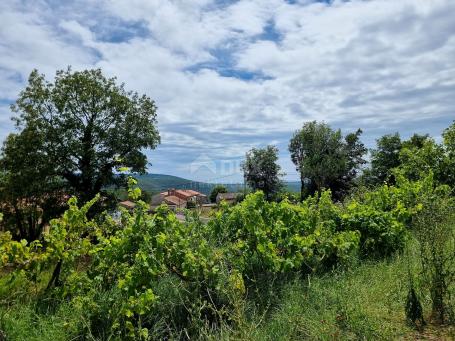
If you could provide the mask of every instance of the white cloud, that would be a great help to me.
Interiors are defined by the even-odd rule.
[[[309,119],[325,120],[337,127],[349,129],[364,127],[369,143],[380,134],[400,130],[406,135],[421,122],[426,122],[422,129],[434,134],[452,122],[455,105],[453,95],[455,86],[455,2],[448,0],[408,0],[334,1],[331,5],[307,0],[292,4],[283,0],[241,0],[222,4],[209,0],[188,1],[172,0],[106,0],[95,3],[87,0],[52,2],[42,0],[29,5],[17,0],[0,3],[0,100],[11,102],[24,85],[30,70],[37,68],[51,78],[56,70],[71,64],[74,68],[101,67],[107,74],[118,77],[130,89],[146,93],[158,103],[163,145],[153,155],[155,171],[170,172],[181,159],[189,160],[202,153],[218,159],[240,157],[252,146],[276,143],[284,150],[292,132]],[[0,112],[3,137],[8,129],[4,119],[7,110],[5,105]],[[125,36],[124,27],[131,27],[131,35]],[[110,33],[118,38],[109,40]]]

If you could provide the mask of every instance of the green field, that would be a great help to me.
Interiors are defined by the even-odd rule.
[[[455,340],[455,328],[448,326],[429,326],[421,332],[412,328],[405,323],[404,304],[408,286],[407,279],[407,262],[402,256],[396,256],[389,260],[363,264],[350,271],[340,271],[319,276],[296,276],[287,279],[269,278],[259,300],[253,293],[241,308],[241,323],[238,329],[226,324],[219,330],[214,330],[209,327],[203,329],[200,338],[211,340],[376,340]],[[63,303],[54,309],[43,309],[42,304],[35,299],[33,292],[18,288],[14,290],[6,277],[0,281],[1,299],[10,301],[12,293],[16,298],[7,305],[0,305],[0,328],[9,340],[39,341],[44,340],[81,340],[86,339],[72,334],[74,326],[87,323],[83,308],[76,310],[69,304]],[[427,313],[430,307],[430,297],[423,299]],[[15,283],[21,283],[18,278]]]

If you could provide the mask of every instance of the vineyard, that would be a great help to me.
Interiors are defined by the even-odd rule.
[[[334,341],[455,341],[455,0],[371,0],[98,0],[0,0],[0,199],[0,341],[151,341],[155,340]]]
[[[7,335],[18,335],[28,329],[38,333],[34,336],[27,334],[28,339],[40,339],[45,332],[53,332],[46,325],[52,324],[62,335],[54,337],[64,339],[84,339],[121,340],[130,339],[261,338],[261,330],[284,322],[276,320],[276,309],[280,309],[280,292],[291,299],[282,298],[290,309],[302,310],[291,297],[296,296],[319,316],[330,316],[323,329],[317,329],[317,338],[330,339],[334,336],[367,335],[374,337],[401,337],[407,329],[389,330],[378,321],[371,321],[369,331],[356,329],[359,310],[344,311],[341,304],[347,289],[353,296],[352,301],[362,297],[362,292],[340,286],[343,281],[349,286],[349,277],[364,276],[365,282],[376,280],[364,274],[378,267],[385,277],[393,276],[391,268],[398,267],[405,278],[394,278],[401,283],[398,292],[388,292],[399,297],[395,302],[404,302],[410,284],[421,270],[414,258],[401,256],[415,251],[414,221],[426,211],[424,203],[436,196],[453,208],[448,186],[435,186],[432,174],[418,181],[410,181],[398,176],[396,186],[384,185],[370,191],[361,191],[340,203],[334,203],[328,190],[295,205],[286,199],[280,202],[267,202],[262,192],[252,193],[236,206],[221,205],[208,224],[201,224],[195,212],[187,212],[186,222],[182,223],[163,205],[156,214],[148,213],[146,204],[138,199],[141,193],[134,180],[129,181],[129,199],[138,201],[134,212],[123,210],[118,220],[105,213],[92,219],[87,218],[87,213],[99,196],[80,207],[75,197],[69,200],[69,208],[61,218],[52,220],[48,231],[42,239],[31,242],[12,240],[9,232],[0,234],[1,274],[0,328]],[[298,318],[307,316],[303,311],[292,316],[296,330],[283,330],[290,338],[315,335],[311,326],[299,324]],[[18,312],[30,316],[29,324],[21,331],[16,318]],[[389,312],[405,323],[405,309],[402,305]],[[322,311],[311,295],[320,295],[328,311]],[[261,317],[254,334],[242,334],[254,324]],[[323,281],[331,281],[330,289],[339,292],[324,292]],[[333,306],[339,306],[336,312],[329,313]],[[448,283],[447,290],[453,290],[453,283]],[[397,282],[385,283],[396,287]],[[368,306],[376,303],[359,302]],[[426,288],[423,280],[419,285]]]

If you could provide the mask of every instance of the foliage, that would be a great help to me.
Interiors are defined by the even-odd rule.
[[[300,193],[293,192],[285,189],[283,189],[278,193],[276,201],[279,202],[284,201],[282,200],[287,200],[291,203],[294,204],[298,204],[300,201]]]
[[[277,203],[266,202],[264,194],[258,192],[248,196],[243,202],[233,207],[224,206],[209,225],[220,245],[226,245],[233,254],[234,260],[238,267],[250,274],[267,272],[276,273],[294,270],[313,272],[325,266],[332,266],[349,260],[357,248],[359,234],[355,231],[336,232],[336,226],[339,215],[338,208],[332,203],[329,192],[323,192],[320,198],[310,198],[299,206],[290,204],[287,200]]]
[[[112,332],[121,332],[131,336],[138,335],[151,329],[163,317],[155,314],[159,311],[160,298],[154,294],[154,287],[161,277],[171,275],[176,277],[194,298],[199,296],[207,290],[214,290],[216,286],[223,287],[223,283],[219,279],[221,271],[219,263],[221,257],[208,244],[203,238],[196,222],[191,224],[181,224],[174,215],[170,214],[165,207],[160,208],[156,216],[151,217],[146,214],[146,210],[143,206],[132,215],[127,212],[123,212],[122,217],[123,228],[118,230],[112,237],[103,240],[95,259],[91,276],[106,290],[117,288],[123,301],[119,308],[119,315],[111,317],[112,323]],[[189,303],[189,296],[183,301]],[[217,297],[217,293],[213,293],[213,297]],[[171,318],[173,312],[168,312]],[[167,321],[172,324],[172,318]],[[181,315],[180,320],[185,319]],[[174,323],[179,324],[177,319]]]
[[[402,142],[399,133],[383,135],[382,137],[376,140],[377,147],[371,151],[371,167],[366,174],[367,182],[374,185],[378,185],[386,183],[390,184],[394,184],[394,179],[391,172],[392,170],[400,165],[399,154],[402,146]]]
[[[336,180],[330,187],[333,193],[333,196],[338,200],[340,200],[346,196],[356,184],[355,181],[362,165],[366,163],[364,157],[367,152],[367,149],[364,144],[359,140],[362,133],[362,129],[358,129],[355,133],[350,133],[345,136],[344,141],[344,147],[347,159],[346,168],[343,175]]]
[[[404,322],[403,308],[407,292],[407,259],[399,255],[388,260],[377,262],[365,262],[348,271],[335,271],[321,275],[292,277],[278,283],[268,276],[264,282],[270,285],[270,296],[261,290],[259,298],[264,301],[265,310],[258,309],[258,299],[251,297],[245,298],[245,314],[241,324],[234,326],[228,320],[218,326],[197,324],[200,328],[200,339],[213,340],[362,340],[388,340],[405,339],[413,340],[425,337],[437,340],[452,340],[455,335],[455,328],[429,326],[421,335]],[[91,304],[78,309],[69,302],[62,302],[55,311],[39,311],[33,299],[20,299],[16,296],[12,303],[0,305],[0,327],[7,340],[31,340],[35,341],[81,339],[104,339],[93,334],[87,326],[89,321],[84,318],[84,314],[89,308]],[[165,313],[171,311],[178,301],[176,297],[186,291],[176,283],[166,280],[162,285],[158,307]],[[104,300],[108,305],[105,314],[99,317],[100,324],[108,318],[107,311],[114,310],[118,298],[111,293],[103,293]],[[189,339],[184,331],[180,334],[172,334],[167,339]],[[431,307],[431,302],[423,298],[422,305],[424,312]],[[161,339],[151,329],[149,336],[150,340]],[[170,330],[164,324],[158,323],[160,331]],[[4,288],[5,281],[0,280],[0,288]],[[188,334],[194,339],[199,339],[192,334]],[[111,337],[112,341],[120,338]]]
[[[450,127],[444,130],[442,135],[443,139],[443,145],[444,145],[447,157],[446,168],[447,166],[446,178],[447,184],[454,188],[455,188],[455,120]]]
[[[240,331],[228,333],[222,340],[237,339],[250,340],[382,340],[415,339],[413,330],[403,323],[403,312],[402,308],[406,294],[406,260],[398,256],[391,261],[375,262],[366,262],[350,271],[336,271],[320,276],[310,276],[288,281],[283,287],[275,287],[273,291],[279,295],[278,302],[271,310],[268,316],[264,318],[260,312],[254,313],[247,325]]]
[[[35,70],[30,75],[27,86],[20,94],[12,109],[19,116],[15,117],[18,127],[24,131],[33,131],[39,143],[28,148],[34,153],[47,155],[44,164],[53,169],[52,173],[61,176],[85,201],[93,197],[105,186],[121,178],[114,176],[114,169],[121,167],[129,167],[134,172],[144,172],[147,163],[146,156],[142,152],[143,148],[155,148],[160,139],[156,127],[156,107],[153,101],[145,95],[140,96],[136,93],[125,91],[123,85],[116,85],[116,78],[106,78],[99,69],[72,72],[69,67],[66,71],[58,71],[52,84]]]
[[[142,189],[141,188],[141,193],[140,200],[144,201],[146,203],[150,203],[152,199],[152,196],[150,192],[149,194],[149,192]]]
[[[77,199],[74,197],[70,199],[68,203],[69,207],[62,218],[52,220],[50,224],[50,233],[44,235],[44,244],[38,240],[29,243],[25,240],[17,241],[12,240],[10,232],[0,233],[0,267],[13,267],[20,270],[24,270],[30,279],[36,280],[41,273],[55,265],[53,274],[48,284],[48,289],[52,286],[60,286],[63,280],[61,274],[63,274],[64,279],[69,277],[76,271],[75,264],[83,257],[89,255],[93,246],[92,240],[101,233],[94,221],[89,221],[86,216],[88,211],[93,204],[98,200],[99,195],[80,208],[77,205]]]
[[[397,174],[399,187],[385,185],[375,190],[351,199],[345,206],[333,203],[330,191],[324,191],[295,205],[285,199],[279,202],[269,202],[261,191],[251,194],[236,206],[222,205],[208,224],[201,224],[195,212],[187,212],[186,222],[182,223],[164,204],[155,214],[149,214],[147,205],[139,199],[142,194],[135,180],[130,177],[128,194],[137,204],[133,211],[121,209],[121,216],[117,220],[105,214],[92,221],[85,216],[97,198],[79,208],[75,198],[70,200],[68,210],[62,218],[53,220],[44,240],[30,243],[14,241],[9,233],[0,234],[0,271],[12,271],[16,278],[24,276],[31,286],[44,298],[60,306],[66,304],[79,314],[81,324],[72,325],[76,335],[88,335],[96,339],[130,339],[199,337],[208,326],[217,329],[227,325],[240,329],[245,320],[246,298],[263,294],[265,279],[281,279],[290,276],[322,274],[331,269],[347,269],[357,258],[357,253],[370,258],[388,256],[402,247],[406,236],[405,228],[414,215],[421,209],[419,198],[424,191],[435,191],[431,175],[415,183]],[[359,336],[367,332],[359,330]]]
[[[160,298],[153,291],[164,278],[171,276],[177,279],[183,287],[180,295],[187,293],[181,300],[180,312],[192,318],[185,305],[195,304],[194,309],[199,309],[202,319],[216,319],[220,313],[217,308],[229,307],[233,298],[237,297],[244,291],[242,276],[234,269],[228,269],[223,264],[222,253],[207,243],[206,231],[198,220],[191,220],[184,225],[163,205],[153,217],[147,213],[148,206],[139,200],[134,213],[122,210],[121,220],[117,222],[107,215],[101,224],[86,218],[87,211],[97,198],[80,208],[76,206],[77,201],[74,197],[69,203],[70,208],[61,219],[53,220],[44,244],[37,241],[30,244],[11,240],[9,233],[1,234],[0,249],[2,255],[0,267],[14,267],[19,271],[24,270],[30,279],[35,279],[45,271],[54,269],[46,291],[51,291],[60,299],[70,299],[77,309],[86,308],[85,318],[89,321],[91,331],[99,336],[104,335],[144,338],[149,329],[162,320],[164,312],[157,307]],[[183,329],[189,321],[183,315],[176,319],[180,313],[169,311],[167,323],[174,323],[176,330]],[[130,178],[130,198],[136,201],[142,193],[135,185],[136,181]],[[108,292],[118,300],[114,306],[105,301],[102,292]],[[86,271],[81,271],[81,265],[85,263]],[[98,318],[105,314],[103,324]],[[195,296],[201,300],[195,302]]]
[[[336,199],[341,199],[347,192],[352,185],[352,181],[356,176],[360,166],[365,162],[363,156],[367,150],[359,139],[362,132],[359,128],[357,132],[349,134],[343,139],[342,135],[340,130],[334,131],[325,123],[320,123],[313,121],[305,123],[301,130],[296,131],[290,141],[289,146],[292,161],[300,175],[301,179],[301,195],[302,201],[308,194],[312,195],[316,192],[321,192],[323,188],[331,189]]]
[[[285,174],[280,173],[281,169],[277,162],[278,160],[278,149],[273,146],[267,146],[266,148],[261,149],[254,148],[247,152],[245,160],[242,164],[241,167],[244,173],[244,177],[246,182],[254,191],[259,190],[263,191],[267,200],[272,200],[282,187],[282,183],[279,177]]]
[[[402,148],[418,148],[418,149],[422,148],[427,141],[431,140],[431,139],[429,134],[420,134],[414,133],[409,139],[402,142]]]
[[[17,134],[10,134],[4,142],[2,147],[0,159],[0,200],[5,218],[4,222],[6,229],[12,232],[14,238],[19,239],[23,238],[31,241],[38,238],[44,226],[49,223],[50,219],[63,212],[65,200],[62,200],[62,180],[54,176],[53,168],[47,161],[47,155],[38,148],[43,142],[36,126],[30,126]]]
[[[455,119],[454,121],[449,127],[445,129],[442,135],[443,137],[443,142],[447,150],[452,157],[455,152]]]
[[[426,176],[431,172],[434,176],[434,180],[441,185],[445,184],[454,187],[455,185],[455,158],[453,136],[455,136],[453,132],[455,124],[452,125],[443,132],[443,143],[437,144],[428,134],[424,135],[414,134],[408,140],[402,141],[397,133],[393,135],[386,135],[377,140],[377,148],[372,151],[371,164],[371,168],[364,171],[362,178],[365,184],[376,186],[384,183],[391,184],[395,183],[395,174],[398,170],[401,175],[413,181],[416,181]]]
[[[406,317],[408,321],[411,325],[418,326],[416,322],[419,322],[421,328],[425,323],[423,313],[423,309],[420,301],[416,293],[415,289],[411,284],[406,300],[405,311]]]
[[[369,191],[359,193],[346,203],[346,207],[342,217],[342,229],[357,230],[361,232],[361,241],[360,248],[363,256],[377,258],[391,255],[398,250],[402,250],[408,237],[411,226],[412,218],[422,210],[424,197],[429,194],[436,195],[448,194],[451,189],[447,186],[438,184],[431,172],[417,181],[411,181],[397,168],[393,173],[396,180],[396,186],[390,186],[386,184]]]
[[[433,172],[435,180],[439,183],[444,184],[448,183],[448,172],[451,172],[448,166],[448,159],[443,146],[435,143],[433,139],[428,138],[420,144],[419,147],[413,146],[403,147],[400,153],[400,164],[399,169],[406,178],[416,181],[430,172]]]
[[[360,232],[361,239],[360,244],[361,251],[363,256],[374,258],[388,256],[403,248],[405,241],[406,228],[403,222],[396,218],[402,212],[390,211],[383,211],[378,209],[371,205],[359,203],[353,200],[347,207],[345,212],[342,216],[342,230],[355,230]]]
[[[423,208],[418,214],[413,217],[413,228],[417,239],[419,243],[420,257],[422,265],[422,271],[420,275],[420,279],[422,286],[430,292],[432,304],[432,317],[440,323],[444,323],[448,321],[455,322],[455,303],[453,300],[452,294],[455,288],[455,200],[442,193],[434,192],[436,193],[428,193],[422,200],[423,204]]]
[[[223,185],[216,185],[212,190],[209,197],[210,198],[210,202],[215,203],[218,193],[226,193],[228,192],[227,188]]]

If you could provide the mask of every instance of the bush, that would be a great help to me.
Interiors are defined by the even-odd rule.
[[[300,205],[294,205],[285,200],[279,203],[268,202],[261,191],[247,196],[243,202],[233,207],[224,205],[209,224],[211,230],[220,247],[225,246],[229,251],[237,265],[240,269],[250,276],[257,272],[281,273],[293,270],[297,271],[312,272],[327,266],[332,266],[350,260],[352,255],[356,252],[359,239],[359,233],[355,231],[336,231],[340,213],[338,207],[331,202],[330,191],[322,192],[321,198],[313,197],[308,199]]]
[[[395,251],[400,250],[404,247],[406,235],[406,229],[404,223],[398,220],[393,211],[382,211],[372,206],[354,201],[347,206],[346,211],[342,216],[342,222],[341,226],[342,230],[346,230],[350,231],[355,230],[360,232],[360,250],[363,257],[378,258],[392,255]]]
[[[429,291],[432,303],[432,316],[438,323],[455,322],[455,302],[452,297],[455,293],[455,199],[438,193],[434,193],[423,198],[423,208],[413,219],[413,228],[419,244],[421,267],[420,279],[422,287]]]
[[[395,172],[396,186],[383,185],[371,191],[356,193],[355,197],[348,202],[342,217],[341,230],[358,230],[361,234],[360,250],[363,257],[375,258],[389,256],[397,250],[402,250],[412,227],[412,219],[424,208],[423,198],[432,193],[439,195],[446,195],[449,190],[447,186],[436,186],[431,172],[417,181],[410,181],[398,172]]]
[[[197,335],[197,329],[194,325],[196,320],[214,323],[230,311],[234,297],[243,293],[243,279],[234,268],[226,266],[223,251],[210,244],[206,237],[207,233],[206,227],[196,220],[188,218],[187,223],[182,223],[164,206],[159,208],[156,215],[146,214],[147,206],[140,204],[135,213],[123,212],[121,222],[122,227],[113,235],[101,241],[92,266],[89,271],[92,286],[99,287],[103,291],[110,291],[120,297],[117,301],[122,302],[117,310],[118,314],[112,317],[111,330],[119,335],[136,337],[153,332],[155,337],[167,337],[156,333],[163,332],[167,334],[186,330]],[[237,286],[230,285],[234,277],[238,282]],[[158,325],[167,326],[168,330],[159,330]],[[101,316],[98,311],[94,316]]]

